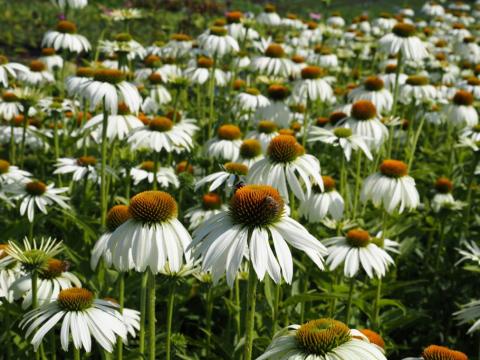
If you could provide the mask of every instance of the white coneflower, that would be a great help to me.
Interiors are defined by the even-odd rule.
[[[88,0],[51,0],[51,2],[63,10],[65,10],[69,8],[76,9],[80,9],[86,7],[88,4]]]
[[[477,125],[470,127],[468,127],[464,128],[460,134],[460,137],[463,138],[468,138],[475,142],[480,142],[480,125],[477,124]]]
[[[480,79],[474,76],[470,76],[472,77],[469,77],[465,80],[460,82],[458,86],[463,89],[473,94],[474,98],[479,101],[480,97]]]
[[[474,99],[473,95],[469,92],[464,90],[458,90],[455,94],[452,100],[452,103],[447,106],[445,115],[448,122],[452,123],[456,127],[460,128],[469,127],[475,127],[478,123],[478,113],[473,105]]]
[[[29,65],[29,71],[25,72],[21,72],[19,75],[19,79],[25,82],[30,85],[36,86],[37,85],[41,85],[47,83],[53,83],[55,80],[53,74],[47,69],[45,64],[38,60],[32,60]]]
[[[227,189],[233,189],[234,185],[240,182],[247,175],[248,171],[248,166],[244,164],[231,162],[227,162],[222,166],[224,170],[217,172],[213,173],[207,176],[196,182],[195,188],[196,190],[204,185],[211,183],[208,189],[210,192],[214,191],[225,183]]]
[[[262,12],[257,15],[256,20],[257,23],[260,24],[267,26],[278,26],[282,24],[281,18],[280,17],[276,11],[276,7],[275,6],[271,4],[266,4]]]
[[[256,360],[274,360],[278,359],[287,360],[307,359],[312,360],[386,360],[385,354],[369,341],[369,340],[362,332],[353,329],[349,329],[347,325],[337,320],[321,318],[323,319],[312,320],[302,325],[292,325],[287,328],[282,330],[275,335],[271,343],[263,354]]]
[[[251,28],[248,24],[244,25],[243,21],[244,16],[242,12],[238,11],[229,11],[225,16],[227,23],[226,27],[227,27],[228,34],[237,40],[241,42],[247,40],[256,40],[259,36],[258,32],[254,29]]]
[[[175,122],[175,126],[188,134],[192,137],[200,129],[197,125],[197,120],[192,118],[187,118],[185,112],[180,111],[170,110],[164,115],[168,118]]]
[[[278,284],[283,277],[290,285],[293,275],[293,264],[291,252],[287,244],[306,253],[319,268],[323,270],[323,257],[326,253],[325,247],[316,239],[300,224],[286,215],[284,202],[278,191],[267,185],[246,185],[236,190],[230,201],[229,210],[221,213],[206,221],[193,232],[193,246],[196,258],[201,258],[202,270],[211,272],[215,284],[226,273],[227,283],[231,288],[244,259],[248,258],[259,280],[263,280],[266,273]],[[269,241],[270,235],[273,241],[275,255],[271,248]]]
[[[326,69],[338,69],[339,61],[337,55],[333,54],[331,49],[328,47],[319,45],[315,47],[315,48],[313,53],[309,56],[308,60],[314,64]]]
[[[247,139],[242,142],[240,148],[239,157],[238,161],[246,165],[250,168],[258,161],[264,158],[262,151],[262,146],[259,140],[253,139]]]
[[[437,359],[444,360],[468,360],[468,356],[462,352],[458,351],[442,346],[434,345],[430,345],[423,350],[421,357],[413,357],[403,358],[403,360],[439,360]]]
[[[111,10],[106,14],[107,17],[113,21],[118,22],[140,19],[144,17],[145,16],[142,10],[143,9],[133,8],[119,8]]]
[[[0,159],[0,185],[8,185],[16,183],[21,183],[28,182],[29,178],[31,178],[32,174],[24,170],[19,169],[17,166],[12,165],[7,161],[3,159]]]
[[[68,94],[72,96],[75,95],[81,95],[80,91],[84,85],[90,82],[94,75],[95,69],[87,67],[77,67],[75,75],[70,76],[65,80],[65,84]]]
[[[399,242],[384,237],[382,231],[379,231],[376,235],[376,236],[371,239],[372,242],[380,248],[385,250],[387,253],[400,254],[400,249],[399,249],[401,245]]]
[[[54,165],[57,169],[52,174],[73,174],[72,180],[76,182],[83,180],[85,177],[90,180],[95,181],[98,179],[97,163],[97,159],[92,156],[82,156],[78,158],[61,158],[57,159],[57,163]]]
[[[9,62],[8,58],[4,55],[0,55],[0,83],[6,88],[9,84],[9,77],[15,79],[16,79],[19,74],[27,72],[30,70],[26,66],[18,63],[13,62]]]
[[[400,92],[399,97],[402,102],[406,104],[421,104],[425,102],[430,102],[435,100],[438,96],[436,88],[433,85],[429,84],[429,80],[427,76],[419,75],[413,75],[408,77],[405,81],[405,83],[400,86]]]
[[[108,115],[106,135],[107,139],[112,140],[116,139],[123,140],[129,136],[136,129],[143,127],[144,123],[136,116],[131,114],[126,104],[122,102],[118,104],[117,115]],[[85,133],[89,133],[98,144],[99,142],[100,144],[103,130],[103,115],[101,114],[93,117],[85,123],[82,129]]]
[[[421,11],[430,17],[435,18],[439,17],[439,18],[443,17],[445,13],[445,9],[442,5],[438,3],[433,1],[428,1],[430,2],[427,2],[422,6]]]
[[[416,29],[414,25],[406,23],[398,23],[393,27],[392,32],[382,37],[379,41],[380,48],[388,54],[392,55],[396,55],[400,53],[404,60],[420,61],[429,55],[423,41],[415,35]]]
[[[269,120],[274,122],[281,128],[288,128],[290,124],[291,112],[288,106],[285,101],[289,95],[289,90],[286,86],[279,84],[271,84],[268,89],[268,95],[272,102],[268,105],[263,107],[259,107],[256,111],[254,115],[255,120],[257,121]]]
[[[19,99],[16,95],[14,91],[8,91],[3,92],[1,101],[0,102],[0,117],[8,121],[12,120],[17,116],[23,113],[24,108]],[[33,107],[28,110],[32,109],[33,111]]]
[[[47,67],[48,71],[53,72],[53,71],[61,69],[63,66],[63,58],[59,55],[57,55],[54,48],[42,48],[42,55],[39,59],[39,61],[42,61]]]
[[[287,78],[292,73],[293,69],[293,63],[290,59],[286,57],[285,51],[281,44],[272,43],[265,49],[264,55],[256,57],[252,61],[251,66],[252,70],[258,72],[263,75],[281,77]]]
[[[349,92],[348,97],[350,101],[354,102],[360,100],[370,100],[374,104],[377,109],[378,113],[388,112],[391,110],[393,103],[393,97],[389,90],[385,89],[384,85],[384,81],[379,77],[375,76],[371,76],[366,79],[361,86],[354,89]]]
[[[69,205],[65,202],[69,200],[68,196],[59,195],[66,192],[70,189],[65,187],[61,188],[55,188],[53,183],[47,186],[47,185],[40,181],[28,181],[28,182],[17,184],[13,184],[8,188],[8,192],[13,194],[13,199],[20,201],[20,215],[27,215],[29,222],[33,222],[34,219],[35,209],[39,209],[42,213],[47,214],[47,206],[56,205],[63,209],[70,209]]]
[[[118,58],[118,62],[115,68],[119,68],[127,70],[128,66],[126,60],[143,59],[146,55],[146,50],[140,43],[133,39],[129,33],[119,33],[114,36],[114,41],[106,40],[99,40],[99,50],[104,53],[109,57],[114,58]]]
[[[443,209],[457,209],[461,208],[461,204],[455,200],[452,194],[453,187],[453,183],[449,179],[445,177],[441,177],[436,180],[435,184],[435,188],[436,192],[432,200],[432,207],[435,212],[439,212]]]
[[[7,244],[0,244],[0,299],[9,303],[12,303],[14,300],[13,292],[10,287],[23,273],[20,263],[10,256],[7,252],[9,245]]]
[[[324,240],[323,243],[328,247],[329,253],[327,263],[332,271],[337,268],[340,264],[344,263],[344,274],[348,277],[353,277],[357,274],[361,267],[371,279],[375,276],[380,278],[385,276],[387,270],[390,265],[395,263],[388,253],[373,242],[369,233],[362,229],[352,229],[344,236],[339,236]]]
[[[206,83],[210,78],[212,74],[212,69],[214,65],[214,60],[208,57],[200,56],[197,60],[195,65],[191,64],[192,65],[185,70],[185,76],[190,79],[192,83],[201,85]],[[223,70],[215,68],[214,74],[214,80],[216,85],[221,87],[226,86],[228,81],[227,74]]]
[[[350,111],[351,115],[343,120],[342,121],[342,125],[352,129],[354,134],[362,136],[371,150],[378,150],[388,137],[388,130],[378,117],[375,105],[370,100],[359,100],[353,104]]]
[[[155,104],[155,109],[151,113],[155,113],[159,110],[159,105],[167,104],[167,103],[171,102],[172,98],[167,88],[162,85],[163,81],[161,75],[158,73],[152,73],[148,78],[149,97],[145,98],[142,108],[143,109],[149,101],[153,101]]]
[[[378,350],[380,350],[384,355],[385,353],[385,342],[382,337],[381,335],[374,331],[369,329],[360,329],[359,331],[369,340],[372,345],[376,346]]]
[[[397,65],[395,64],[391,64],[386,66],[385,70],[385,74],[380,75],[380,78],[383,80],[385,88],[391,90],[389,91],[394,91],[395,86],[397,78],[396,69],[397,69]],[[398,83],[399,85],[403,85],[406,81],[408,77],[409,76],[403,73],[399,73],[398,76]]]
[[[135,69],[135,77],[136,81],[143,81],[147,79],[153,74],[158,74],[160,80],[162,80],[161,75],[156,72],[158,69],[161,63],[161,59],[159,56],[152,54],[148,54],[143,60],[144,67],[139,69]]]
[[[91,46],[87,38],[82,35],[77,34],[77,29],[76,25],[72,22],[65,20],[61,20],[57,25],[56,30],[47,31],[44,36],[42,42],[41,47],[48,47],[53,48],[56,50],[67,50],[71,52],[77,53],[86,52],[90,51]]]
[[[144,161],[139,165],[135,167],[130,170],[130,175],[134,182],[134,185],[137,185],[141,182],[146,180],[150,184],[154,182],[155,178],[158,184],[163,188],[167,188],[171,185],[176,188],[180,185],[180,183],[174,171],[171,167],[158,167],[156,174],[155,173],[155,165],[154,161]]]
[[[113,265],[120,271],[125,271],[133,269],[139,272],[145,272],[148,267],[154,275],[164,269],[167,263],[171,271],[179,271],[185,259],[188,263],[190,256],[188,248],[191,241],[190,235],[177,218],[177,204],[174,198],[167,193],[160,191],[145,191],[134,196],[131,200],[128,210],[132,217],[117,228],[112,234],[108,243],[108,248],[111,252]]]
[[[200,226],[200,225],[214,216],[228,209],[222,202],[221,197],[215,193],[211,192],[202,196],[202,204],[191,208],[185,213],[185,217],[189,223],[188,230],[194,230]]]
[[[95,244],[92,250],[91,254],[90,265],[93,270],[95,270],[101,257],[103,259],[107,267],[110,267],[112,263],[111,253],[108,247],[108,243],[112,234],[118,227],[131,218],[131,214],[128,210],[128,206],[124,205],[115,205],[108,211],[106,219],[106,232],[102,234]]]
[[[212,27],[200,35],[197,39],[199,46],[212,56],[215,57],[222,57],[239,51],[240,49],[238,42],[234,38],[228,34],[227,28],[220,26],[212,26]]]
[[[373,159],[372,155],[370,151],[364,136],[353,133],[352,129],[339,127],[330,130],[316,126],[313,126],[310,131],[309,136],[309,142],[314,142],[318,141],[332,145],[336,147],[340,145],[347,161],[351,159],[352,150],[356,151],[361,150],[369,160]]]
[[[460,325],[474,322],[468,330],[467,335],[479,329],[480,327],[480,300],[476,300],[461,306],[463,308],[453,314],[458,321]]]
[[[88,99],[90,103],[90,111],[94,111],[97,106],[103,102],[105,110],[114,115],[118,114],[117,113],[119,103],[123,101],[132,113],[137,113],[142,103],[142,99],[136,87],[132,84],[126,81],[126,74],[119,70],[109,69],[100,69],[93,72],[93,79],[89,80],[81,85],[80,89],[82,96]]]
[[[192,48],[193,44],[193,41],[190,35],[180,33],[171,34],[169,42],[163,47],[164,55],[174,58],[179,58],[188,55]]]
[[[314,66],[306,66],[301,71],[301,75],[302,79],[297,80],[293,91],[293,95],[298,101],[303,103],[307,101],[307,99],[313,102],[320,101],[323,103],[327,102],[332,102],[333,97],[333,90],[328,82],[322,78],[323,71],[320,67]]]
[[[298,210],[300,215],[307,219],[308,222],[313,223],[317,223],[324,219],[328,214],[334,219],[338,221],[343,217],[344,205],[344,201],[341,195],[337,192],[334,179],[329,176],[322,176],[323,186],[323,191],[318,185],[314,185],[312,189],[312,193],[301,203]]]
[[[217,131],[217,136],[208,141],[205,145],[205,153],[214,158],[215,159],[229,161],[235,161],[239,158],[240,147],[242,143],[241,137],[242,135],[240,128],[238,126],[230,124],[226,124],[219,127]]]
[[[45,265],[45,267],[38,270],[37,295],[37,302],[39,306],[49,303],[56,298],[61,290],[73,287],[81,287],[81,282],[74,274],[68,271],[69,263],[65,261],[53,258],[50,258]],[[28,309],[32,304],[33,298],[32,285],[32,274],[26,274],[21,276],[13,283],[12,283],[10,288],[13,292],[14,299],[23,298],[22,305],[22,309]]]
[[[361,192],[361,198],[364,202],[371,200],[375,207],[382,206],[389,213],[393,213],[398,207],[398,212],[401,213],[406,209],[414,209],[418,206],[420,201],[418,192],[415,185],[415,181],[412,177],[408,176],[408,168],[406,164],[401,161],[388,159],[390,160],[384,160],[380,166],[380,172],[371,175],[364,180]]]
[[[121,311],[122,319],[123,317],[123,322],[127,330],[127,332],[132,338],[136,338],[136,333],[140,330],[140,320],[141,314],[139,311],[127,308],[123,308]],[[106,296],[105,300],[111,303],[116,306],[119,305],[117,300]]]
[[[310,196],[312,185],[312,181],[323,188],[322,179],[320,175],[320,164],[317,158],[312,155],[306,154],[304,148],[296,141],[295,137],[288,135],[279,135],[270,141],[267,151],[267,157],[255,163],[249,171],[248,178],[248,183],[261,183],[271,185],[278,190],[287,203],[289,202],[289,188],[297,198],[303,201],[306,195]]]
[[[269,105],[270,103],[269,99],[263,95],[261,93],[258,89],[254,88],[247,88],[244,92],[240,92],[235,98],[236,103],[237,102],[239,110],[246,112],[250,112],[254,111],[260,107],[264,107]]]
[[[476,265],[480,265],[480,248],[476,243],[475,241],[471,241],[469,244],[468,241],[465,245],[466,249],[457,249],[459,253],[463,257],[458,261],[456,262],[456,266],[457,265],[465,261],[472,261],[476,263]]]
[[[26,337],[36,331],[31,341],[36,352],[44,338],[60,320],[62,323],[60,337],[61,346],[64,351],[68,351],[70,338],[73,340],[74,349],[84,348],[87,353],[91,352],[92,345],[91,336],[95,339],[102,348],[111,353],[119,335],[125,342],[127,338],[127,330],[122,316],[118,310],[118,306],[108,301],[96,299],[89,290],[82,288],[72,288],[62,290],[55,301],[33,310],[24,315],[20,325],[23,329],[27,328]]]
[[[262,146],[262,151],[264,152],[266,151],[271,140],[278,135],[277,126],[273,121],[266,120],[258,121],[257,129],[252,131],[247,134],[247,138],[255,139],[259,140]]]
[[[135,129],[129,137],[128,142],[134,150],[144,148],[152,151],[159,152],[163,150],[170,152],[174,151],[178,153],[185,151],[190,151],[193,146],[193,141],[191,135],[185,129],[178,126],[170,119],[166,117],[155,117],[147,125]]]

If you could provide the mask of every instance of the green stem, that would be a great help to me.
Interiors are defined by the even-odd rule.
[[[20,167],[23,167],[24,162],[25,150],[26,135],[28,123],[28,113],[29,107],[25,104],[24,109],[23,129],[22,136],[20,150],[20,157],[19,164],[20,162]]]
[[[157,190],[158,188],[158,180],[157,176],[159,165],[159,154],[158,152],[154,152],[154,167],[153,172],[154,176],[153,183],[153,190]]]
[[[33,219],[32,222],[29,222],[29,233],[28,237],[30,241],[33,241],[34,227],[34,223],[35,219]]]
[[[309,109],[310,103],[308,95],[307,98],[305,110],[304,115],[303,127],[302,146],[304,147],[306,146],[307,136],[309,132],[310,128]]]
[[[440,214],[441,218],[439,228],[439,239],[438,246],[436,250],[435,258],[434,269],[437,270],[439,265],[440,260],[443,250],[445,239],[445,229],[447,217],[443,214]]]
[[[212,131],[214,119],[214,110],[215,88],[215,75],[217,63],[216,59],[214,56],[213,63],[213,64],[211,72],[211,76],[209,86],[209,118],[207,134],[207,138],[210,139],[212,136]]]
[[[57,357],[56,356],[57,347],[56,340],[56,336],[54,331],[52,331],[49,336],[50,338],[51,352],[50,359],[52,360],[56,360]]]
[[[258,279],[253,266],[253,264],[250,260],[249,267],[249,273],[248,284],[246,308],[245,321],[245,337],[244,356],[243,360],[252,360],[253,342],[253,338],[255,314],[256,296],[256,291]],[[251,238],[251,234],[249,234],[249,238]]]
[[[235,280],[235,301],[236,307],[235,318],[236,332],[237,336],[240,336],[241,332],[241,312],[240,291],[240,282],[238,276]]]
[[[355,283],[355,279],[353,277],[351,280],[350,278],[349,292],[348,296],[346,309],[345,322],[348,325],[350,323],[350,319],[351,309],[353,297]]]
[[[395,77],[395,81],[393,97],[393,102],[391,114],[393,117],[396,113],[396,110],[398,101],[399,85],[399,75],[400,75],[403,63],[402,51],[399,51],[397,59],[397,63]]]
[[[208,358],[210,354],[211,340],[212,324],[213,302],[213,285],[209,283],[209,286],[206,297],[206,321],[207,343],[207,348],[206,350],[207,354],[207,358]]]
[[[81,358],[80,351],[81,350],[76,348],[76,347],[73,348],[74,356],[74,360],[80,360]]]
[[[144,272],[141,279],[140,302],[140,320],[139,343],[139,352],[142,356],[145,352],[145,330],[146,308],[147,286],[148,272]]]
[[[474,186],[473,186],[475,179],[475,171],[480,161],[480,154],[474,153],[473,165],[469,180],[467,186],[466,207],[465,222],[466,226],[464,228],[465,235],[468,237],[470,226],[470,219],[473,207],[474,207],[474,200],[472,200],[472,195]]]
[[[14,137],[15,129],[14,122],[15,121],[11,120],[11,125],[10,144],[10,163],[11,161],[12,165],[15,165],[16,161],[16,150],[15,135]]]
[[[377,285],[376,297],[374,305],[373,314],[373,327],[374,329],[378,329],[380,324],[380,318],[379,320],[380,312],[381,291],[382,287],[382,279],[383,278],[379,277]]]
[[[279,307],[281,292],[281,284],[276,284],[274,300],[272,312],[272,326],[271,333],[272,337],[273,337],[276,331],[278,319]]]
[[[106,224],[107,202],[107,185],[106,176],[107,154],[107,136],[108,116],[108,112],[106,109],[105,98],[103,101],[103,109],[102,132],[101,155],[101,167],[100,171],[101,175],[101,193],[100,197],[101,203],[101,223],[102,229]]]
[[[171,346],[172,330],[173,314],[175,295],[176,282],[173,279],[172,282],[169,287],[169,291],[167,301],[167,326],[166,349],[166,360],[170,360],[171,358]]]
[[[125,274],[124,272],[120,272],[118,282],[118,288],[119,295],[118,299],[119,299],[120,312],[123,313],[124,305],[125,282]],[[122,360],[123,358],[123,342],[121,337],[117,337],[117,360]]]
[[[156,345],[155,320],[156,322],[155,315],[155,297],[156,293],[155,282],[155,274],[148,270],[148,285],[149,289],[148,296],[148,305],[149,327],[149,360],[155,360],[156,356]]]
[[[361,180],[361,171],[362,157],[362,153],[360,150],[357,152],[356,165],[355,186],[355,192],[353,202],[353,219],[357,218],[356,217],[359,199],[360,198]]]
[[[423,115],[419,125],[419,126],[414,136],[412,147],[408,164],[408,170],[409,172],[413,163],[415,153],[418,141],[425,121],[425,117]]]

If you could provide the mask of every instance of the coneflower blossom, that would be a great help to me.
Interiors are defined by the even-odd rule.
[[[92,347],[92,336],[105,351],[112,352],[118,335],[126,342],[127,330],[122,316],[118,310],[119,306],[105,300],[95,299],[91,291],[81,288],[71,288],[60,291],[55,301],[33,310],[24,315],[20,325],[26,332],[27,337],[35,331],[31,342],[36,352],[44,338],[54,327],[61,320],[60,342],[63,350],[68,352],[70,337],[73,341],[73,345],[77,349],[83,348],[86,352],[90,352]]]
[[[60,194],[67,192],[68,188],[65,187],[61,188],[55,188],[53,184],[47,185],[40,181],[34,181],[28,181],[22,184],[13,184],[8,188],[8,192],[12,194],[14,199],[20,201],[20,215],[27,215],[29,222],[34,222],[35,209],[39,209],[42,213],[47,214],[47,206],[56,205],[63,209],[69,209],[67,202],[69,199],[68,197]]]
[[[287,283],[291,283],[293,275],[293,262],[291,253],[287,244],[304,252],[319,268],[323,270],[323,256],[327,254],[325,247],[317,240],[300,224],[286,215],[284,201],[277,190],[269,186],[263,185],[246,185],[238,189],[231,198],[228,211],[224,211],[206,221],[193,232],[193,244],[195,257],[201,260],[203,271],[211,272],[214,283],[218,281],[226,272],[227,282],[231,288],[245,257],[251,262],[258,278],[262,280],[267,272],[274,282],[279,283],[283,277]],[[270,236],[272,237],[275,255],[271,248],[269,240]]]
[[[420,201],[418,192],[415,185],[415,180],[408,175],[408,169],[406,164],[397,160],[384,160],[380,166],[380,172],[371,175],[364,180],[361,192],[361,198],[363,202],[371,200],[375,207],[382,206],[389,213],[393,213],[396,209],[400,214],[406,209],[412,210],[418,206]]]
[[[91,48],[90,42],[84,36],[77,34],[77,29],[76,25],[72,22],[65,20],[61,20],[57,25],[56,30],[52,30],[47,32],[44,37],[42,41],[42,46],[47,47],[53,48],[56,50],[67,50],[75,53],[88,52]]]
[[[351,110],[351,115],[341,121],[341,125],[352,129],[354,134],[362,136],[365,141],[371,150],[378,150],[388,137],[388,130],[384,124],[379,119],[375,105],[370,100],[359,100],[352,105]]]
[[[388,54],[395,55],[400,53],[405,60],[409,60],[418,61],[423,59],[428,56],[428,53],[425,46],[421,40],[415,35],[416,29],[414,25],[406,23],[398,23],[393,27],[392,32],[382,37],[379,41],[380,48]]]
[[[293,136],[287,135],[279,135],[270,141],[267,151],[267,156],[263,159],[256,162],[250,170],[247,179],[249,183],[260,183],[268,184],[276,188],[287,203],[289,202],[289,188],[297,198],[303,201],[305,197],[310,195],[312,187],[312,181],[323,189],[323,184],[320,172],[320,164],[317,158],[312,155],[305,154],[305,150],[296,140]]]
[[[386,251],[376,245],[368,232],[362,229],[354,229],[347,232],[346,236],[339,236],[324,240],[323,243],[327,246],[329,253],[327,260],[328,267],[332,270],[336,269],[340,264],[344,263],[344,274],[348,277],[354,277],[358,272],[362,268],[370,278],[377,277],[384,277],[389,266],[395,263]]]
[[[276,359],[293,360],[299,359],[320,360],[350,360],[354,359],[363,360],[386,360],[385,355],[373,344],[369,340],[362,332],[350,328],[342,322],[336,320],[321,318],[323,319],[312,320],[302,325],[292,325],[276,334],[264,354],[257,358],[257,360],[272,360]]]
[[[191,241],[190,235],[177,218],[177,204],[174,198],[167,193],[160,191],[145,191],[134,196],[131,200],[128,210],[132,217],[116,228],[111,235],[107,246],[112,256],[113,265],[120,271],[125,271],[133,269],[139,272],[145,272],[148,267],[154,275],[164,269],[167,263],[171,271],[179,271],[183,263],[184,258],[188,262],[190,258],[189,246]]]

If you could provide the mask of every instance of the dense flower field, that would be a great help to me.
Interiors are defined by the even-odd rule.
[[[105,9],[101,15],[110,26],[99,30],[97,43],[86,37],[73,21],[89,8],[88,0],[53,0],[43,6],[54,6],[63,14],[38,45],[38,59],[18,60],[7,52],[0,55],[0,277],[1,359],[158,359],[361,360],[408,359],[441,360],[477,359],[480,354],[479,217],[480,131],[477,108],[480,98],[479,3],[426,3],[419,9],[402,8],[396,13],[345,19],[339,14],[310,13],[309,19],[279,12],[269,3],[258,14],[230,9],[220,18],[204,17],[209,25],[199,33],[163,33],[166,40],[143,44],[130,30],[140,31],[146,8]]]

